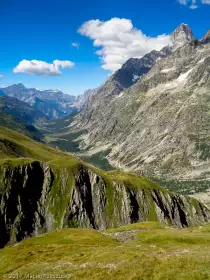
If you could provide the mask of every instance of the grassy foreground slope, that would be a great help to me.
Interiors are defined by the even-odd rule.
[[[60,279],[111,280],[119,279],[134,280],[161,280],[165,279],[172,280],[205,280],[210,279],[210,226],[207,225],[194,228],[182,229],[169,228],[154,222],[147,222],[130,225],[115,229],[99,231],[88,229],[65,229],[50,233],[26,240],[13,246],[0,250],[0,279],[7,279],[18,275],[19,279],[31,279],[42,275],[43,279],[47,279],[57,277]]]

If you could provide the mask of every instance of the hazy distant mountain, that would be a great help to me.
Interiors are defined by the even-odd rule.
[[[1,90],[0,91],[0,97],[3,96],[5,96],[4,92]]]
[[[36,110],[26,103],[15,98],[4,96],[0,96],[0,126],[3,126],[16,131],[23,133],[29,137],[33,139],[38,141],[42,141],[44,140],[44,136],[35,126],[36,124],[40,124],[44,121],[45,123],[47,120],[46,116],[41,112]]]
[[[0,89],[7,96],[16,98],[27,103],[36,109],[42,112],[50,119],[57,119],[62,118],[66,116],[75,110],[74,102],[77,98],[76,96],[72,96],[64,93],[60,91],[50,90],[41,91],[34,88],[27,88],[22,84],[15,84],[5,88]]]
[[[22,121],[26,124],[31,125],[38,123],[46,122],[47,118],[45,114],[38,110],[34,108],[25,102],[12,97],[5,96],[1,96],[0,99],[0,107],[1,111],[3,111],[13,116],[18,120]]]

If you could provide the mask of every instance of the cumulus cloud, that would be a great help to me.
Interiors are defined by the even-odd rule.
[[[201,0],[201,3],[204,4],[210,5],[210,0]]]
[[[199,4],[199,3],[204,4],[210,5],[210,0],[178,0],[179,4],[187,6],[192,9],[197,9]]]
[[[196,3],[197,0],[192,0],[191,5],[188,7],[191,9],[197,9],[198,7],[198,5]]]
[[[19,63],[13,70],[14,73],[23,73],[36,75],[45,76],[58,76],[62,74],[61,69],[67,68],[71,68],[75,65],[73,62],[66,60],[62,61],[58,60],[54,60],[53,63],[48,63],[44,61],[34,60],[28,61],[30,60],[23,60],[19,62]]]
[[[187,5],[189,0],[178,0],[178,2],[182,5]]]
[[[95,53],[100,56],[102,63],[102,68],[113,72],[120,68],[124,62],[133,57],[142,57],[147,53],[153,50],[161,50],[165,46],[171,44],[170,36],[165,34],[160,35],[156,37],[149,37],[142,32],[142,31],[135,28],[132,23],[129,19],[112,18],[111,20],[105,21],[100,21],[99,19],[87,21],[79,28],[78,32],[82,35],[86,36],[94,41],[93,45],[96,47],[101,48]]]
[[[72,42],[72,46],[78,49],[79,49],[79,43],[74,42],[73,44]]]
[[[188,7],[191,9],[197,9],[199,7],[197,5],[193,4]]]

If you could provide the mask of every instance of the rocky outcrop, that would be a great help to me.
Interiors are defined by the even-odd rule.
[[[0,171],[0,247],[4,247],[7,244],[18,242],[28,237],[58,229],[68,227],[89,227],[97,229],[102,229],[124,225],[129,223],[133,223],[150,220],[173,224],[178,227],[184,227],[198,224],[210,220],[210,211],[205,206],[194,199],[187,197],[173,194],[161,188],[143,177],[137,177],[133,175],[103,173],[88,167],[81,164],[75,169],[64,168],[35,161],[30,163],[15,166],[9,163],[1,166]]]
[[[132,58],[125,62],[119,70],[115,72],[111,78],[112,81],[116,81],[119,85],[120,84],[122,89],[127,88],[136,83],[136,82],[140,77],[149,72],[149,71],[156,62],[168,56],[172,53],[171,46],[167,46],[162,49],[163,50],[157,51],[154,50],[147,54],[141,58]]]
[[[180,47],[187,43],[193,42],[194,38],[192,31],[188,25],[186,24],[182,24],[179,26],[172,32],[171,37],[173,44],[173,49],[175,50]]]
[[[203,38],[201,39],[201,43],[205,44],[210,43],[210,30],[208,30]]]

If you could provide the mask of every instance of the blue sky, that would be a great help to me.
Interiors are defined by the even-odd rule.
[[[21,82],[28,87],[33,87],[43,89],[59,89],[70,94],[80,94],[86,89],[96,87],[105,81],[110,73],[118,68],[130,55],[140,56],[155,46],[157,42],[167,43],[168,37],[156,37],[162,34],[168,35],[181,23],[186,23],[190,25],[196,38],[201,38],[210,27],[210,1],[206,0],[123,0],[119,1],[113,0],[100,1],[92,0],[18,0],[0,0],[0,28],[1,32],[0,51],[0,76],[0,85],[8,85]],[[45,65],[40,64],[40,61],[51,65],[46,64],[48,74],[42,75],[40,71]],[[61,67],[64,61],[70,61],[75,65]],[[107,29],[111,29],[114,23],[115,33],[107,35]],[[35,66],[40,68],[35,71],[28,68],[34,65],[30,60],[35,60]],[[126,29],[126,36],[120,38],[117,26],[123,33]],[[148,40],[144,35],[153,37],[153,40]],[[57,66],[52,63],[56,60],[60,61]],[[71,43],[78,43],[79,47],[74,47]],[[16,74],[12,71],[17,66]],[[138,42],[133,48],[134,40]],[[96,55],[97,50],[103,51]],[[137,44],[142,44],[142,50]],[[19,65],[23,60],[27,61]],[[88,22],[91,20],[99,21]]]

